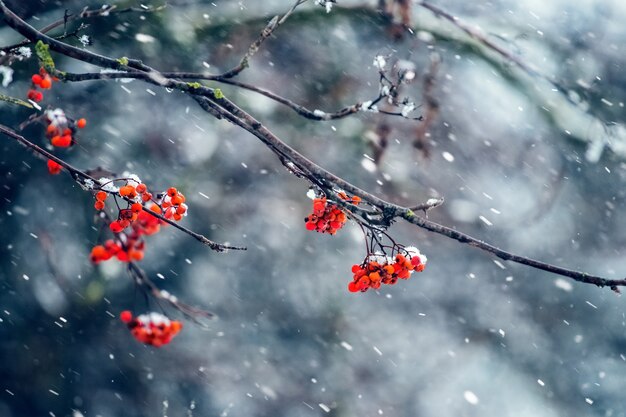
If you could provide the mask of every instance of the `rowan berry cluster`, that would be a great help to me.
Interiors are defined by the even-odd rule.
[[[102,245],[98,245],[93,248],[90,255],[90,259],[93,263],[97,263],[108,260],[115,256],[121,261],[128,261],[132,256],[132,260],[141,260],[143,257],[143,242],[141,242],[142,246],[138,247],[135,245],[127,249],[118,243],[111,239],[109,239]]]
[[[76,120],[69,119],[62,109],[58,108],[53,110],[46,110],[43,115],[39,120],[43,119],[46,126],[46,136],[49,141],[51,146],[61,148],[67,148],[71,146],[75,143],[75,133],[77,129],[83,129],[86,125],[87,121],[83,118]],[[43,94],[39,89],[44,90],[51,89],[53,82],[58,81],[57,77],[53,77],[43,68],[40,69],[38,74],[33,74],[31,78],[32,86],[27,93],[27,98],[37,103],[43,101]],[[51,175],[59,174],[62,170],[62,166],[53,160],[48,160],[47,163],[48,170]]]
[[[188,214],[184,195],[172,186],[165,192],[154,195],[148,191],[147,187],[136,175],[130,175],[126,178],[116,179],[100,178],[101,189],[96,192],[94,206],[95,210],[104,210],[107,197],[112,194],[118,211],[117,218],[109,223],[109,230],[115,234],[115,239],[106,241],[103,245],[97,245],[92,249],[90,258],[93,263],[98,263],[115,257],[120,261],[124,262],[141,261],[144,256],[145,243],[142,237],[157,233],[162,225],[168,224],[149,213],[145,209],[158,214],[163,214],[163,217],[177,221]],[[117,196],[123,197],[126,204],[124,209],[120,207]],[[124,185],[118,188],[113,184],[117,181],[123,181]]]
[[[73,137],[77,129],[83,129],[86,125],[86,120],[82,118],[76,121],[69,120],[62,109],[57,108],[57,109],[45,111],[44,116],[45,116],[44,120],[46,124],[46,136],[49,140],[52,146],[62,148],[66,148],[71,146],[75,143],[75,139]]]
[[[133,336],[139,342],[157,347],[170,343],[173,338],[179,333],[182,328],[182,324],[180,321],[172,320],[159,313],[153,312],[134,317],[130,311],[126,310],[119,315],[122,322],[126,323]]]
[[[46,71],[43,67],[40,69],[38,74],[33,74],[31,78],[32,82],[32,87],[28,90],[27,95],[28,99],[38,103],[43,100],[43,94],[37,87],[43,90],[51,89],[53,81],[58,81],[57,77],[51,77]]]
[[[342,228],[346,222],[347,218],[346,214],[336,205],[328,202],[326,197],[313,198],[313,210],[311,214],[305,218],[305,226],[307,230],[315,231],[319,233],[327,233],[333,235]],[[338,197],[353,204],[358,204],[361,200],[357,195],[350,198],[343,192],[338,192]]]
[[[363,263],[352,267],[353,279],[348,286],[349,292],[366,292],[369,288],[378,289],[382,284],[393,285],[400,279],[408,279],[415,272],[423,272],[427,261],[427,257],[420,253],[418,249],[413,247],[407,247],[399,250],[395,257],[390,257],[383,255],[370,255],[366,257]]]
[[[168,219],[173,219],[177,221],[181,220],[183,216],[185,216],[187,212],[187,206],[183,203],[185,203],[185,198],[183,194],[179,192],[176,188],[170,187],[167,191],[163,196],[161,201],[160,206],[163,212],[163,216]]]

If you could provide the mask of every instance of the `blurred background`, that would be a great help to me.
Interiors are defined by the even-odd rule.
[[[54,85],[42,104],[89,120],[75,147],[57,154],[78,167],[130,171],[158,190],[174,185],[187,196],[190,214],[182,224],[214,240],[248,246],[247,252],[215,253],[171,227],[147,239],[146,257],[140,264],[156,283],[188,303],[211,310],[219,316],[204,328],[189,321],[171,345],[158,349],[138,344],[117,317],[124,308],[139,313],[160,309],[136,288],[122,264],[112,260],[94,267],[87,257],[99,238],[92,197],[65,175],[50,177],[43,162],[6,137],[0,140],[0,416],[433,416],[626,416],[623,388],[626,383],[625,300],[617,294],[526,267],[497,261],[483,252],[399,222],[390,229],[397,242],[415,245],[430,258],[426,271],[404,282],[358,295],[347,292],[351,267],[365,257],[364,239],[358,226],[350,223],[334,237],[305,231],[303,219],[311,210],[307,183],[291,175],[253,135],[208,115],[186,96],[137,81],[95,81]],[[428,213],[429,218],[516,253],[614,279],[626,275],[626,135],[623,130],[625,5],[622,1],[432,1],[525,65],[526,70],[419,4],[388,4],[386,13],[376,9],[384,2],[340,0],[330,12],[309,0],[261,48],[238,79],[273,91],[308,108],[330,111],[377,97],[379,76],[373,62],[381,54],[389,65],[414,66],[415,79],[401,90],[419,106],[410,116],[430,114],[428,124],[366,112],[336,121],[314,122],[258,94],[209,82],[312,160],[358,186],[397,204],[410,205],[443,195],[446,204]],[[113,57],[131,56],[159,69],[219,73],[235,65],[272,16],[287,11],[292,1],[174,1],[156,13],[128,13],[90,20],[83,33],[94,39],[89,50]],[[7,3],[37,28],[98,2],[89,1],[12,0]],[[24,98],[38,63],[34,58],[12,63],[13,81],[0,86],[0,93]],[[0,123],[15,128],[32,113],[26,109],[1,103]],[[54,55],[58,67],[68,72],[94,71],[94,67]],[[42,126],[29,126],[22,133],[36,143],[46,144]],[[16,43],[22,38],[2,23],[0,45]],[[164,4],[152,1],[114,3],[120,7]],[[169,317],[182,319],[178,311],[167,309]]]

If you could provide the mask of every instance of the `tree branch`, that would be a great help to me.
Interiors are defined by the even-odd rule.
[[[0,124],[0,133],[12,138],[33,151],[37,154],[43,157],[51,160],[62,166],[75,180],[82,179],[82,184],[84,184],[84,180],[88,180],[93,183],[96,189],[100,181],[82,170],[78,169],[32,142],[6,126]],[[192,231],[169,219],[142,206],[143,211],[185,233],[202,243],[208,246],[213,250],[218,252],[222,252],[229,249],[234,250],[247,250],[243,247],[233,246],[217,243],[209,239],[202,235]],[[130,203],[134,202],[126,197],[116,194],[119,197]]]
[[[115,60],[70,46],[39,33],[6,8],[5,4],[0,0],[0,10],[8,24],[22,34],[32,40],[41,40],[49,44],[50,49],[70,57],[104,67],[129,71],[139,70],[146,72],[145,81],[165,87],[175,88],[189,94],[214,116],[224,118],[248,131],[262,141],[295,175],[304,176],[314,184],[328,190],[340,188],[351,194],[356,195],[380,213],[379,225],[389,226],[394,219],[400,218],[414,225],[429,231],[488,252],[502,259],[570,278],[579,282],[596,285],[600,287],[608,286],[616,292],[619,286],[626,286],[626,279],[610,279],[556,266],[506,251],[471,236],[416,215],[411,209],[387,202],[353,185],[314,163],[286,144],[252,116],[241,109],[221,94],[216,94],[216,90],[202,86],[192,85],[168,78],[162,74],[136,60],[130,61],[128,67]],[[356,211],[355,206],[337,202],[352,212]],[[198,100],[197,95],[203,99]]]

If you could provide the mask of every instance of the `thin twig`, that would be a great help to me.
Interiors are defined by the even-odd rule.
[[[258,38],[251,44],[247,52],[236,66],[220,75],[218,77],[222,79],[228,79],[236,76],[249,66],[249,61],[258,50],[263,42],[272,35],[275,30],[286,21],[291,14],[295,11],[297,7],[308,0],[297,0],[290,10],[284,14],[281,19],[279,16],[274,16],[265,27]]]
[[[430,11],[437,16],[442,18],[448,21],[474,39],[475,39],[487,47],[513,63],[526,72],[532,75],[544,77],[538,70],[532,67],[505,49],[496,44],[480,32],[472,28],[465,24],[456,17],[444,10],[426,1],[421,1],[416,3],[417,5]]]
[[[201,309],[182,302],[176,297],[160,289],[148,276],[143,269],[138,266],[133,262],[128,262],[128,270],[130,274],[139,285],[147,287],[151,295],[156,299],[165,301],[173,307],[198,324],[206,327],[206,324],[198,319],[200,317],[207,319],[215,318],[215,314],[207,310]]]
[[[132,12],[137,13],[150,13],[162,10],[167,6],[165,5],[155,7],[143,8],[130,7],[122,9],[118,9],[114,4],[113,6],[106,6],[96,9],[83,9],[79,14],[70,14],[47,25],[38,31],[45,34],[58,27],[63,26],[72,21],[98,17],[107,17],[114,14],[120,14]],[[33,41],[27,38],[20,42],[9,46],[0,47],[0,51],[6,52],[33,43]],[[77,31],[61,35],[55,39],[59,40],[76,35]]]

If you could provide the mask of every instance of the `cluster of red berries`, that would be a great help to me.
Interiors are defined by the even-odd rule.
[[[55,109],[53,110],[47,110],[44,114],[44,120],[46,124],[46,135],[51,145],[55,147],[66,148],[72,146],[75,142],[74,135],[77,129],[85,128],[87,121],[83,118],[76,121],[71,121],[66,117],[65,112],[61,109]],[[47,165],[49,173],[53,175],[60,173],[62,169],[61,165],[52,160],[48,160]]]
[[[313,212],[305,218],[305,226],[307,230],[315,231],[319,233],[327,233],[333,235],[344,226],[347,219],[346,215],[337,205],[328,203],[326,197],[322,197],[313,199]],[[337,195],[344,200],[349,201],[353,204],[358,204],[361,200],[358,196],[354,196],[350,199],[345,193],[341,192]]]
[[[422,272],[428,259],[415,248],[410,248],[403,253],[399,253],[393,258],[389,258],[378,255],[368,256],[362,265],[353,265],[352,270],[353,274],[353,279],[349,284],[347,289],[351,292],[366,292],[369,288],[378,289],[383,284],[392,285],[396,283],[398,279],[408,279],[414,271]]]
[[[139,215],[143,210],[143,204],[151,201],[153,197],[152,193],[148,192],[146,185],[131,178],[122,186],[117,191],[121,197],[124,197],[134,202],[128,204],[128,208],[119,210],[117,220],[110,222],[109,227],[112,232],[117,234],[121,232],[139,219]],[[96,192],[96,202],[94,206],[98,211],[104,209],[104,201],[108,194],[103,191]]]
[[[145,244],[143,240],[135,239],[127,239],[126,243],[122,245],[109,238],[103,245],[96,245],[92,250],[90,256],[91,261],[96,264],[102,261],[106,261],[115,256],[118,260],[123,262],[138,261],[142,260],[144,256],[144,248]]]
[[[101,190],[95,193],[96,202],[94,204],[95,210],[103,210],[109,193],[116,193],[132,202],[127,203],[127,208],[119,209],[118,218],[109,224],[109,229],[116,235],[115,240],[109,240],[102,245],[97,245],[92,249],[90,258],[93,263],[109,260],[115,256],[119,261],[126,262],[139,261],[143,259],[145,244],[142,236],[155,234],[160,230],[160,226],[167,224],[160,219],[150,214],[144,210],[144,205],[151,211],[177,221],[187,214],[187,207],[184,195],[172,186],[164,193],[158,193],[155,199],[138,177],[126,179],[126,184],[117,189],[110,184],[116,180],[100,179],[101,185],[109,191]]]
[[[181,220],[187,211],[187,207],[185,203],[185,196],[181,193],[174,187],[170,187],[162,198],[160,206],[163,211],[163,216],[168,219],[173,219],[177,221]]]
[[[180,321],[172,320],[161,314],[153,312],[134,317],[130,311],[126,310],[119,315],[122,322],[126,323],[133,336],[139,342],[157,347],[170,343],[173,338],[179,333],[182,328],[182,324]]]
[[[31,76],[32,84],[32,88],[28,89],[27,98],[35,102],[41,102],[43,99],[43,93],[36,88],[38,87],[44,90],[51,89],[53,81],[58,81],[57,77],[52,77],[48,74],[44,68],[40,68],[39,74],[35,74]]]
[[[65,112],[61,109],[54,109],[45,112],[46,136],[49,140],[51,145],[55,147],[66,148],[72,146],[75,141],[73,138],[77,128],[82,130],[86,125],[86,120],[82,118],[76,121],[71,121],[66,117]]]
[[[122,232],[125,229],[138,220],[139,213],[143,211],[143,205],[137,202],[130,204],[130,208],[124,209],[120,209],[118,213],[118,219],[110,223],[109,227],[112,232],[117,234]],[[94,204],[98,205],[98,201]]]
[[[46,136],[52,146],[62,148],[67,148],[71,146],[76,142],[73,136],[77,129],[81,129],[85,127],[87,122],[84,118],[79,119],[75,121],[68,119],[62,109],[46,110],[43,117],[46,124]],[[39,74],[33,74],[31,78],[32,86],[27,93],[27,98],[35,102],[41,102],[43,99],[43,94],[38,88],[44,90],[51,89],[53,81],[59,81],[56,77],[51,77],[44,68],[40,68]],[[51,175],[59,174],[62,170],[62,166],[53,160],[47,160],[47,166],[48,170]]]
[[[142,216],[140,216],[143,210],[143,204],[153,200],[153,194],[148,192],[145,184],[140,183],[136,186],[132,184],[135,181],[130,181],[124,186],[120,187],[119,191],[119,195],[134,201],[141,200],[142,203],[138,202],[132,203],[128,209],[123,209],[119,211],[118,220],[111,222],[109,226],[112,232],[119,233],[132,224],[141,219],[138,226],[142,234],[150,235],[158,231],[159,222],[150,221],[148,217],[154,219],[155,217],[146,213]],[[172,219],[179,222],[187,212],[187,207],[184,195],[175,188],[171,186],[166,193],[159,194],[157,203],[151,204],[149,209],[157,214],[161,214],[167,219]],[[97,200],[95,208],[99,210],[98,197],[99,192],[96,196]]]

